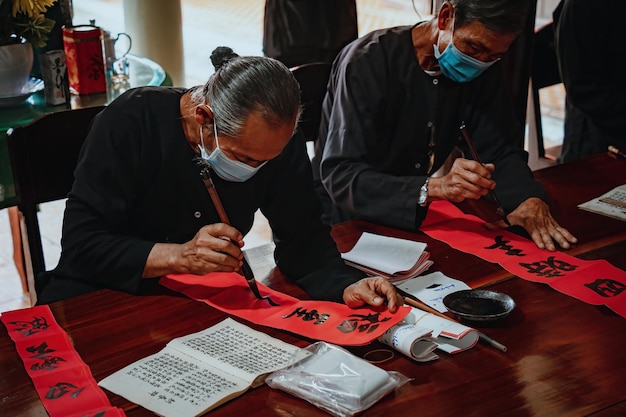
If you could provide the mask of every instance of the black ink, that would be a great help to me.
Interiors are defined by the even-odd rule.
[[[285,318],[289,318],[295,315],[299,317],[304,321],[314,321],[313,325],[319,325],[324,323],[331,315],[326,313],[321,314],[315,309],[311,310],[310,312],[305,309],[299,307],[288,315],[282,317]]]
[[[30,346],[26,348],[26,351],[30,353],[34,353],[34,355],[30,357],[32,358],[43,358],[49,356],[50,352],[51,353],[56,351],[53,349],[49,349],[47,343],[48,342],[43,341],[40,345],[36,346]]]
[[[507,240],[504,240],[503,235],[495,236],[495,243],[491,246],[485,247],[485,249],[499,249],[504,250],[506,255],[511,256],[526,256],[521,249],[516,249],[511,245],[507,244],[511,241]]]
[[[104,75],[104,71],[102,63],[102,59],[97,55],[91,55],[89,58],[89,63],[87,67],[88,77],[94,80],[98,80]]]
[[[56,369],[60,366],[57,365],[61,362],[67,362],[61,357],[48,357],[43,360],[43,362],[35,363],[31,365],[30,369],[36,371],[40,370],[44,371],[48,371]]]
[[[41,317],[33,317],[33,320],[31,322],[25,321],[17,321],[9,322],[9,324],[15,326],[15,330],[27,337],[40,332],[47,330],[49,326],[45,318]]]
[[[48,399],[55,400],[60,398],[69,393],[71,398],[76,398],[85,389],[76,386],[70,383],[60,382],[50,387],[49,391],[46,393],[45,398]]]
[[[598,294],[604,297],[615,297],[619,295],[626,290],[626,285],[621,282],[606,278],[600,278],[591,283],[585,284],[583,285],[595,291]]]
[[[563,261],[556,260],[554,256],[549,256],[546,260],[529,263],[520,263],[519,265],[527,269],[528,272],[537,276],[550,278],[564,276],[566,275],[559,271],[570,272],[575,270],[579,267]]]
[[[386,317],[382,319],[379,318],[380,313],[366,315],[352,314],[348,317],[355,317],[352,319],[346,319],[337,327],[340,331],[344,333],[348,333],[352,332],[357,329],[361,333],[365,332],[370,333],[374,331],[378,328],[380,323],[390,320],[390,317]]]
[[[56,350],[48,348],[47,342],[43,342],[39,345],[26,347],[26,351],[33,354],[30,358],[42,359],[43,361],[36,363],[32,364],[30,368],[32,370],[38,370],[47,371],[59,368],[58,364],[62,362],[67,362],[64,358],[58,356],[54,356],[50,355]]]

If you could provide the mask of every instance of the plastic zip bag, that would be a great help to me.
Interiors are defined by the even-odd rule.
[[[295,357],[295,363],[284,369],[274,372],[267,377],[266,382],[271,388],[279,389],[305,400],[337,417],[349,417],[365,410],[389,393],[409,381],[409,378],[396,371],[386,371],[358,357],[338,346],[324,342],[317,342],[303,349],[311,354],[305,358]]]

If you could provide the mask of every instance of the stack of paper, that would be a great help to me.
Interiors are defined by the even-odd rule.
[[[426,243],[384,236],[364,232],[352,250],[341,255],[345,263],[361,270],[370,275],[378,275],[386,277],[393,282],[399,282],[419,275],[428,269],[433,263],[429,258],[430,254],[426,250]]]

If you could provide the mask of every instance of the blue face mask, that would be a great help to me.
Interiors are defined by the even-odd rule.
[[[460,82],[467,82],[476,78],[497,61],[485,62],[478,60],[463,53],[454,46],[453,39],[451,41],[443,52],[439,52],[439,38],[434,48],[434,54],[439,63],[440,70],[445,76],[453,81]],[[454,25],[452,29],[454,31]]]
[[[248,180],[257,173],[257,172],[267,161],[264,162],[257,167],[252,167],[240,161],[236,161],[231,159],[221,151],[219,145],[216,124],[214,120],[215,149],[209,155],[204,147],[203,138],[203,130],[201,125],[200,130],[200,136],[201,144],[200,148],[201,152],[201,157],[208,162],[212,169],[216,172],[218,176],[227,181],[234,182],[244,182]]]

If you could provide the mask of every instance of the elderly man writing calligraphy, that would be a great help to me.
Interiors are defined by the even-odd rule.
[[[37,279],[38,302],[45,303],[104,287],[138,293],[143,279],[174,273],[205,274],[216,271],[240,271],[243,265],[243,237],[251,228],[255,213],[259,207],[270,221],[276,245],[275,258],[278,267],[315,298],[343,301],[351,307],[387,304],[392,313],[403,301],[388,281],[380,277],[365,278],[360,272],[344,265],[326,226],[320,222],[320,211],[312,182],[310,165],[302,135],[295,132],[300,107],[299,86],[288,69],[275,59],[261,57],[239,57],[229,48],[219,47],[211,57],[216,70],[205,85],[189,89],[158,87],[148,87],[131,90],[114,101],[96,117],[80,156],[64,218],[61,259],[56,269]],[[206,166],[231,224],[223,221],[203,182]]]
[[[460,201],[480,198],[495,190],[511,224],[523,226],[538,247],[555,250],[554,240],[565,249],[577,240],[551,216],[542,186],[534,180],[523,151],[513,148],[516,121],[502,76],[499,61],[523,27],[528,7],[527,0],[451,0],[443,3],[436,17],[413,26],[397,27],[375,31],[349,44],[335,60],[322,112],[322,119],[313,164],[318,191],[324,206],[324,220],[331,223],[357,218],[409,230],[419,227],[426,214],[428,203],[437,200]],[[465,123],[483,164],[469,158],[457,158],[446,175],[432,176],[444,163],[457,145],[463,150],[458,129]]]

